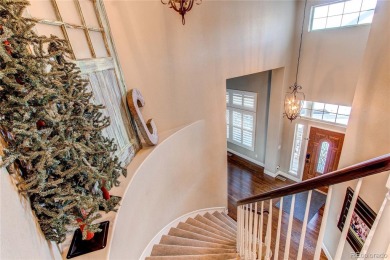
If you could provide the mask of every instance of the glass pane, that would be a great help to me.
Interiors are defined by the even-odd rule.
[[[233,136],[232,137],[233,141],[240,143],[241,143],[242,138],[241,137],[241,129],[239,128],[233,127],[233,134],[232,134]]]
[[[329,143],[327,142],[322,142],[319,155],[317,166],[317,172],[322,173],[324,173],[325,169],[326,162],[329,149]]]
[[[350,13],[352,14],[347,14],[343,15],[342,21],[341,25],[344,26],[356,25],[358,20],[359,14],[360,13]]]
[[[326,25],[326,18],[321,18],[317,19],[313,19],[312,26],[312,30],[315,30],[324,29]]]
[[[97,17],[95,10],[93,1],[89,0],[79,0],[79,1],[82,11],[86,25],[89,27],[100,28]]]
[[[336,119],[336,123],[340,124],[347,125],[349,120],[349,115],[346,115],[338,114]]]
[[[226,92],[226,104],[229,104],[229,92]]]
[[[108,55],[104,41],[102,33],[100,32],[89,31],[89,33],[92,43],[95,53],[97,58],[103,57],[107,57]]]
[[[253,131],[253,128],[254,120],[253,116],[248,114],[244,114],[243,117],[243,128],[247,130]]]
[[[326,28],[332,28],[339,27],[341,23],[342,15],[340,15],[336,16],[328,17],[326,25]]]
[[[345,1],[345,5],[344,12],[345,14],[354,12],[358,12],[360,11],[361,3],[362,5],[362,0],[351,0],[346,2]]]
[[[299,164],[299,160],[301,149],[302,142],[303,136],[303,132],[304,126],[301,124],[297,124],[296,128],[294,144],[293,149],[292,161],[291,163],[290,170],[295,173],[297,173]]]
[[[371,23],[373,18],[374,12],[374,10],[370,10],[372,11],[365,11],[360,13],[359,21],[358,24],[367,24]]]
[[[311,109],[312,107],[312,102],[310,101],[303,101],[303,107],[301,108],[306,108]]]
[[[331,122],[335,122],[336,118],[336,114],[332,113],[324,112],[323,119],[325,121]]]
[[[91,54],[86,37],[83,29],[70,29],[68,28],[67,30],[71,45],[75,54],[77,60],[91,58]]]
[[[253,147],[253,133],[249,131],[243,130],[243,140],[242,144],[248,147]]]
[[[255,98],[254,95],[250,95],[244,94],[243,106],[247,108],[254,109],[255,102]]]
[[[62,39],[64,39],[64,35],[63,34],[60,26],[56,26],[44,24],[37,23],[35,27],[37,35],[45,35],[49,37],[50,35],[54,35]]]
[[[314,102],[313,103],[313,109],[316,110],[323,110],[325,105],[324,103]]]
[[[377,2],[377,0],[363,0],[361,11],[362,9],[362,11],[367,10],[375,9]]]
[[[242,125],[242,114],[238,112],[234,111],[233,112],[233,126],[240,127],[241,129]]]
[[[311,110],[307,109],[306,110],[305,108],[301,110],[300,115],[300,116],[309,117],[310,117],[311,113]]]
[[[314,10],[314,16],[312,17],[317,18],[326,17],[328,12],[328,5],[324,5],[326,6],[315,7]]]
[[[328,16],[341,15],[343,12],[344,6],[344,2],[339,2],[341,3],[336,3],[329,6],[329,9]]]
[[[351,111],[351,107],[347,106],[339,106],[338,113],[338,114],[349,115],[350,115]]]
[[[233,104],[235,105],[242,106],[242,100],[243,102],[242,97],[242,95],[241,94],[233,93]]]
[[[57,1],[58,6],[63,20],[65,22],[71,23],[77,25],[82,25],[81,17],[74,1],[68,1],[70,0],[66,1]]]
[[[326,104],[325,107],[325,111],[328,112],[333,113],[337,113],[338,109],[338,105]]]
[[[322,120],[323,112],[324,111],[312,110],[311,116],[312,118]]]

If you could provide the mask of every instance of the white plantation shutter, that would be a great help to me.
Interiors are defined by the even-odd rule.
[[[243,147],[250,150],[254,151],[255,133],[256,112],[257,102],[257,93],[233,90],[228,89],[226,93],[226,100],[227,106],[226,113],[227,135],[227,140],[230,142]]]

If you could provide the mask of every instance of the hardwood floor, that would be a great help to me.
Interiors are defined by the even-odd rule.
[[[259,167],[255,169],[252,167],[247,167],[243,164],[231,159],[228,159],[228,206],[229,216],[236,220],[237,208],[236,202],[240,199],[265,192],[294,183],[293,181],[289,180],[284,181],[276,179],[264,174],[263,169]],[[308,224],[306,232],[304,249],[303,252],[303,259],[313,259],[315,249],[323,212],[323,206],[316,215],[312,218]],[[290,243],[290,250],[289,259],[296,259],[301,234],[302,222],[294,218],[291,238]],[[283,259],[283,254],[285,246],[289,215],[283,211],[282,213],[280,242],[279,247],[279,259]],[[274,205],[280,200],[274,200],[272,203],[272,231],[271,248],[273,252],[275,247],[277,226],[279,213],[279,209]],[[266,224],[268,219],[268,215],[264,213],[264,225],[263,230],[266,230]],[[320,259],[328,259],[322,251]],[[269,200],[263,205],[266,210],[269,206]],[[264,232],[263,238],[264,240],[265,233]],[[261,206],[258,203],[258,208]]]

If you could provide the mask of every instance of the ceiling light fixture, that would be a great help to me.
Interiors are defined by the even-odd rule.
[[[307,0],[305,2],[303,17],[301,32],[299,50],[298,58],[297,63],[296,75],[295,79],[295,83],[291,86],[288,88],[292,91],[291,92],[287,92],[284,103],[284,110],[285,110],[284,114],[291,122],[297,118],[300,114],[303,104],[305,100],[305,95],[303,94],[305,93],[298,91],[302,89],[302,86],[298,85],[297,82],[298,75],[299,69],[300,59],[302,43],[304,25],[306,10]]]
[[[168,5],[171,9],[172,8],[182,16],[182,22],[183,26],[185,24],[185,20],[184,15],[191,10],[195,2],[198,6],[199,5],[202,3],[202,0],[170,0],[166,1],[162,0],[161,1],[164,5]]]

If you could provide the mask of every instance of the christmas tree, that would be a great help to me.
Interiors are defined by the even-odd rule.
[[[113,153],[116,149],[114,141],[102,135],[102,130],[110,124],[109,118],[103,116],[101,110],[105,107],[91,103],[92,94],[87,88],[87,81],[81,78],[79,69],[69,60],[70,54],[67,42],[54,36],[49,37],[39,36],[32,30],[36,21],[22,17],[22,12],[29,3],[24,0],[0,0],[0,131],[7,144],[2,165],[8,167],[9,173],[19,178],[17,186],[20,192],[28,198],[42,230],[48,240],[62,242],[68,232],[78,227],[83,231],[83,239],[91,239],[95,232],[99,232],[98,225],[92,223],[100,217],[99,206],[107,212],[114,211],[119,201],[118,197],[110,197],[108,191],[113,186],[119,185],[118,178],[126,173]]]

